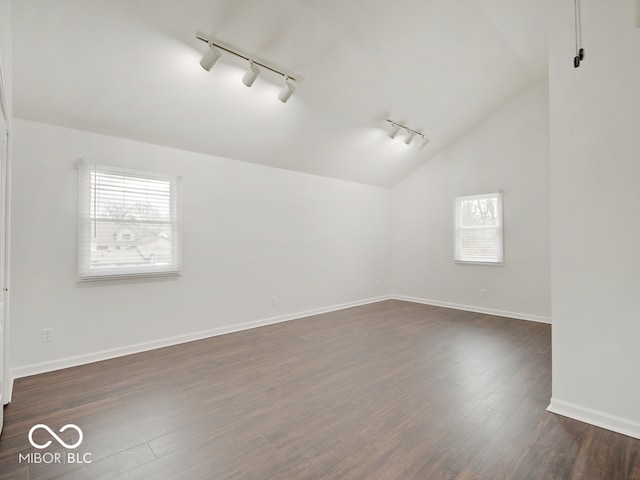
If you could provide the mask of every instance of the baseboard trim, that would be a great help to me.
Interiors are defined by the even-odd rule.
[[[391,294],[392,299],[435,306],[479,313],[498,316],[530,321],[547,324],[551,324],[552,322],[551,317],[508,311],[468,305],[434,300],[395,294]]]
[[[68,357],[56,360],[23,366],[10,369],[11,380],[86,364],[110,359],[160,348],[171,346],[221,335],[284,322],[369,304],[391,299],[390,295],[376,297],[330,306],[245,322],[187,334],[124,346],[76,356]]]
[[[640,423],[624,418],[620,417],[555,398],[552,398],[546,411],[586,423],[615,432],[634,438],[640,439]]]

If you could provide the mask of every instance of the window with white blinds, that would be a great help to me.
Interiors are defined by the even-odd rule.
[[[175,177],[131,170],[96,164],[79,163],[79,211],[78,276],[80,280],[104,279],[126,277],[179,274],[181,270],[180,257],[180,233],[178,217],[179,178]]]
[[[503,229],[502,194],[498,193],[459,197],[455,198],[455,235],[454,258],[456,262],[470,263],[503,264]]]

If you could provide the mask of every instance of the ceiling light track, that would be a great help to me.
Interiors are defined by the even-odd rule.
[[[431,141],[422,133],[416,130],[410,128],[405,125],[395,121],[388,119],[385,120],[391,125],[391,129],[388,135],[391,139],[395,138],[397,134],[400,130],[404,130],[406,134],[404,141],[405,145],[410,145],[415,137],[419,137],[421,140],[418,145],[421,149]]]
[[[574,0],[575,33],[576,54],[573,60],[574,68],[578,68],[584,59],[584,50],[582,46],[582,32],[581,9],[580,0]]]
[[[220,50],[249,62],[248,70],[243,77],[243,82],[247,87],[251,87],[261,72],[260,68],[265,69],[284,77],[284,84],[281,91],[278,96],[279,101],[286,103],[296,89],[292,83],[301,81],[295,76],[284,72],[272,66],[249,57],[229,47],[223,46],[200,34],[196,34],[197,39],[208,44],[209,50],[205,53],[200,62],[201,66],[209,72],[213,66],[220,59],[221,55]]]
[[[271,71],[283,77],[289,78],[289,80],[298,82],[300,80],[293,75],[284,72],[276,68],[251,58],[229,47],[225,47],[205,37],[200,34],[196,34],[196,38],[201,41],[208,44],[211,48],[212,46],[218,49],[253,63],[253,64]]]

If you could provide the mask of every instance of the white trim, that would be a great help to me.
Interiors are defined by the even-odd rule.
[[[11,403],[13,390],[14,378],[12,371],[8,368],[5,374],[6,375],[5,379],[6,389],[5,391],[6,397],[4,401],[6,405],[7,404]]]
[[[483,261],[461,260],[455,260],[454,258],[454,263],[460,265],[477,265],[498,266],[504,266],[504,262],[502,261],[496,262],[498,261]]]
[[[11,279],[11,235],[12,213],[12,154],[13,148],[11,132],[7,131],[7,138],[8,148],[4,175],[5,173],[4,223],[5,221],[4,229],[5,233],[4,244],[4,286],[0,286],[0,289],[5,289],[2,297],[4,305],[4,369],[5,367],[4,378],[5,390],[3,393],[5,403],[11,402],[13,390],[13,377],[9,368],[10,361],[9,342],[11,328],[10,313],[11,295],[10,291]]]
[[[5,74],[2,67],[2,59],[0,56],[0,109],[6,122],[7,128],[7,133],[10,134],[12,125],[11,126],[12,120],[9,110],[9,104],[7,100],[6,85],[5,78]]]
[[[552,397],[549,405],[547,411],[583,422],[615,432],[635,438],[640,440],[640,423],[632,420],[613,415]]]
[[[0,55],[0,108],[6,124],[6,161],[4,167],[4,197],[0,202],[3,206],[4,226],[4,253],[4,270],[3,274],[4,284],[0,286],[0,297],[4,305],[4,342],[0,351],[3,356],[3,390],[0,395],[4,399],[0,403],[0,408],[11,401],[13,390],[13,379],[9,367],[10,360],[9,351],[10,319],[10,296],[9,292],[10,276],[11,198],[11,174],[12,152],[12,124],[13,120],[9,106],[12,98],[7,96],[7,85],[5,81],[6,75]]]
[[[166,338],[76,356],[19,367],[11,369],[11,378],[15,379],[95,362],[179,344],[225,334],[298,319],[378,302],[391,299],[389,295],[377,297],[299,312],[225,326],[203,331]]]
[[[447,302],[408,296],[393,294],[390,296],[393,299],[428,305],[479,313],[498,316],[530,321],[547,324],[551,324],[552,320],[551,317],[537,315],[518,312],[507,311],[483,307]]]

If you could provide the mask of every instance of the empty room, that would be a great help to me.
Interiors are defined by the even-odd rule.
[[[640,0],[397,0],[181,0],[0,0],[0,479],[319,480],[640,480]]]

